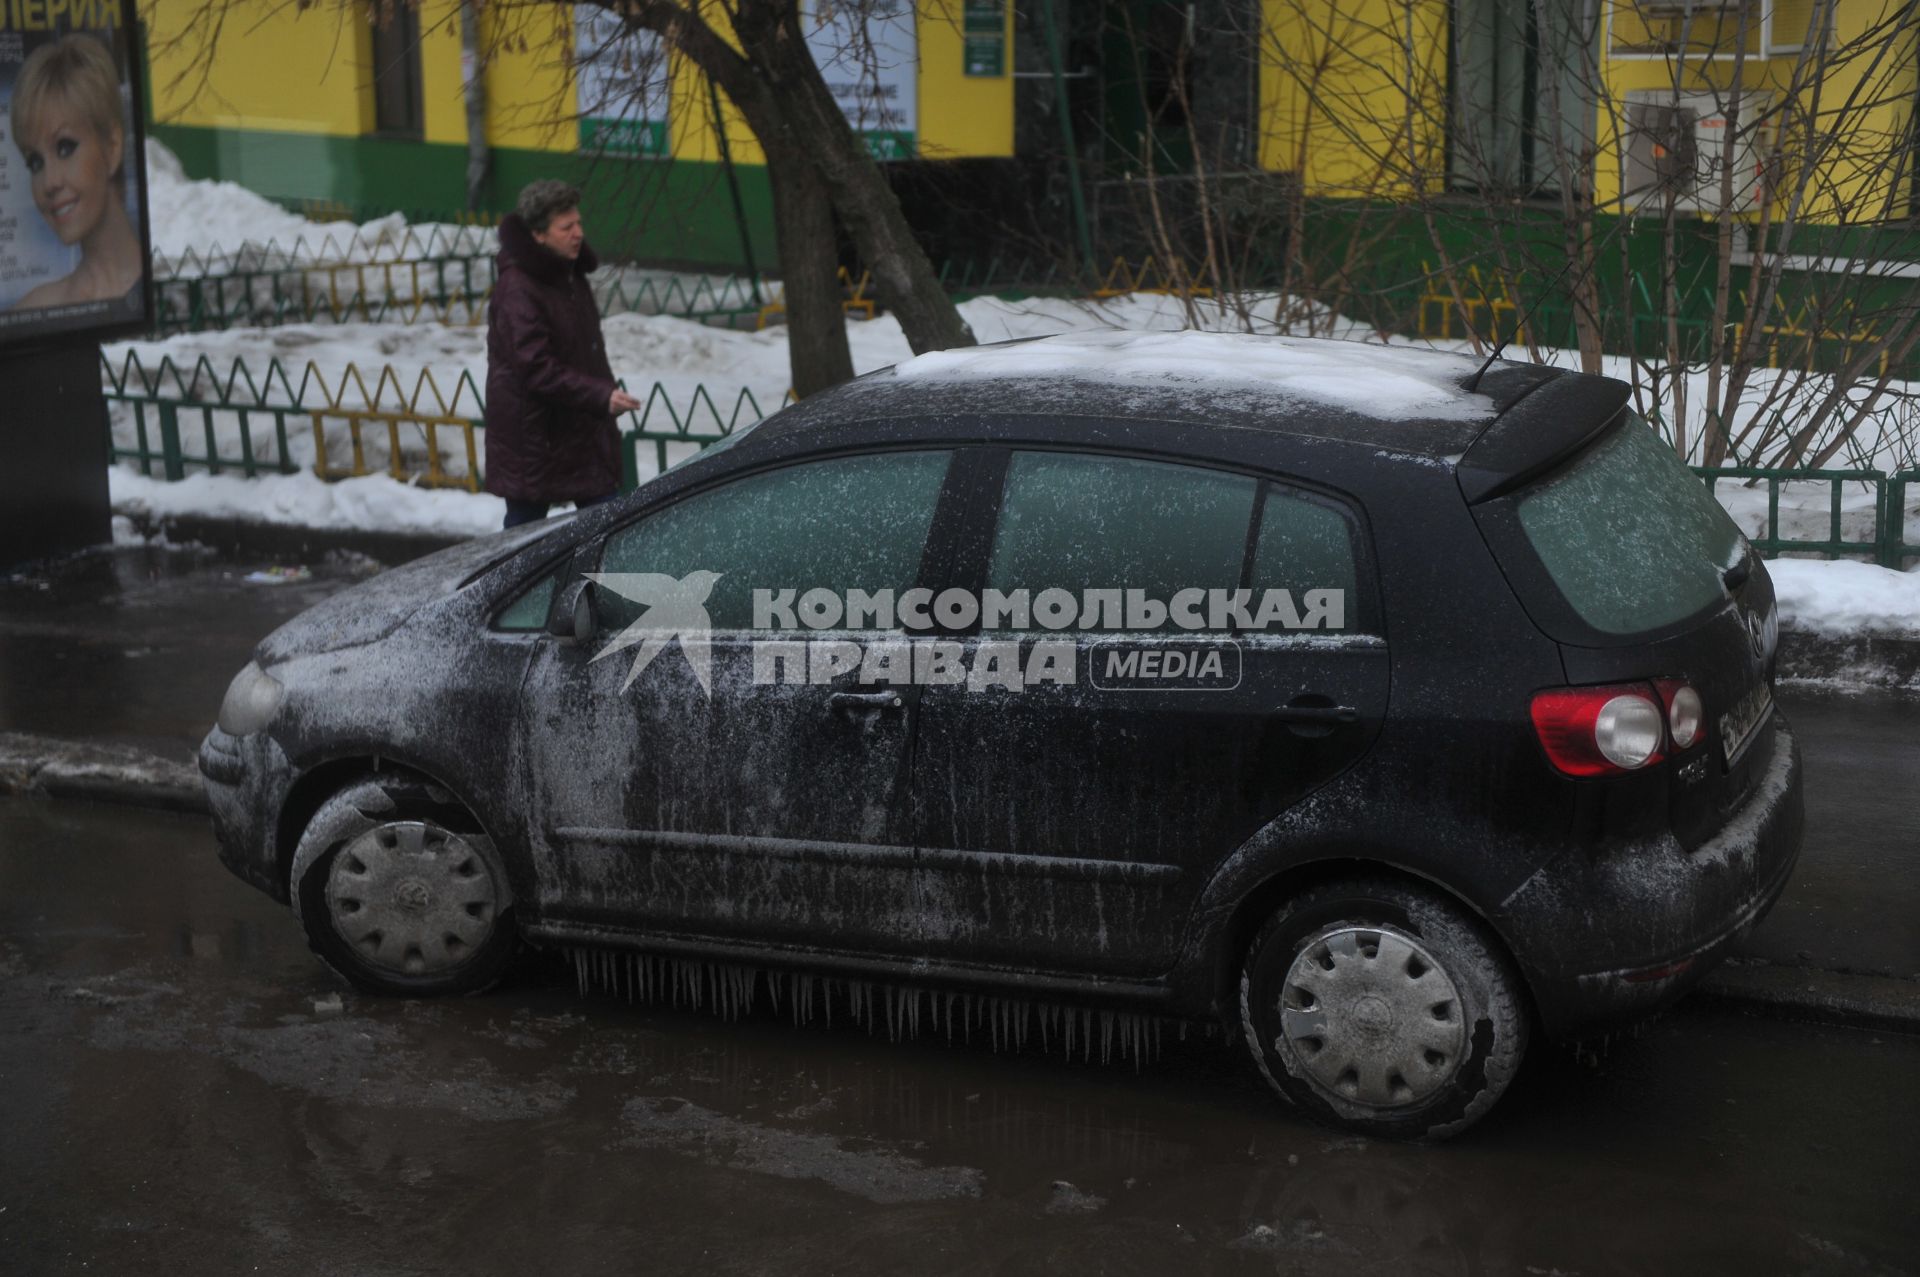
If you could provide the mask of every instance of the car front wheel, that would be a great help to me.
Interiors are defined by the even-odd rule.
[[[340,975],[365,991],[404,997],[477,993],[499,981],[515,949],[516,934],[507,877],[494,844],[470,813],[442,789],[409,779],[367,779],[348,786],[320,807],[308,825],[295,855],[293,895],[311,949]]]
[[[1371,878],[1325,883],[1290,900],[1266,922],[1246,952],[1239,986],[1244,1042],[1262,1073],[1279,1093],[1322,1122],[1369,1135],[1406,1139],[1443,1138],[1464,1130],[1488,1111],[1511,1082],[1525,1050],[1528,1026],[1519,978],[1495,940],[1458,905],[1414,884]]]

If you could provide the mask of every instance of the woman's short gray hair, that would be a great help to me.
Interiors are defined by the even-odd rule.
[[[578,188],[566,182],[554,179],[540,179],[529,184],[519,193],[515,211],[533,233],[544,232],[554,216],[579,206],[582,196]]]

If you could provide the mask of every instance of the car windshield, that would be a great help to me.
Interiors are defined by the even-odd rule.
[[[1516,505],[1521,528],[1558,589],[1586,624],[1609,636],[1645,633],[1684,620],[1726,596],[1723,575],[1745,553],[1743,536],[1701,481],[1692,474],[1642,418],[1629,414],[1626,424],[1565,471],[1524,493]]]

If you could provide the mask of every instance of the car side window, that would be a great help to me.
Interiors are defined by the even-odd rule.
[[[545,627],[554,593],[559,584],[564,567],[564,562],[535,581],[498,613],[494,626],[496,630],[519,632],[541,630]]]
[[[1349,516],[1333,503],[1270,484],[1263,503],[1250,583],[1256,599],[1269,589],[1286,589],[1297,605],[1307,606],[1310,592],[1337,591],[1339,625],[1326,627],[1352,633],[1372,630],[1364,605],[1354,547],[1354,526]]]
[[[941,488],[952,457],[950,451],[914,451],[869,454],[804,463],[752,475],[681,500],[609,536],[600,568],[605,573],[662,573],[679,579],[699,570],[718,574],[705,605],[714,630],[746,630],[753,625],[753,592],[826,589],[842,597],[850,590],[902,592],[914,585]],[[623,626],[638,617],[641,607],[608,590],[597,595],[608,625]]]
[[[1239,586],[1258,482],[1251,477],[1177,463],[1070,453],[1016,452],[1011,459],[985,584],[999,591],[1065,589],[1080,599],[1087,590],[1138,590],[1163,604],[1181,589],[1230,590]],[[1083,615],[1079,628],[1087,629],[1091,619]]]

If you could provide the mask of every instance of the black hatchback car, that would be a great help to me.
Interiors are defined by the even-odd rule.
[[[1792,871],[1802,832],[1799,754],[1771,699],[1776,610],[1766,568],[1609,379],[1369,345],[1216,335],[1106,333],[923,356],[789,408],[607,506],[445,550],[336,596],[268,637],[233,684],[200,756],[226,864],[296,911],[316,952],[358,987],[400,994],[469,993],[493,983],[521,942],[618,955],[642,981],[658,961],[722,963],[798,990],[796,971],[953,1007],[1071,1028],[1049,1005],[1226,1025],[1280,1095],[1320,1119],[1376,1135],[1444,1136],[1487,1112],[1515,1074],[1531,1030],[1577,1037],[1647,1014],[1676,997],[1769,909]]]

